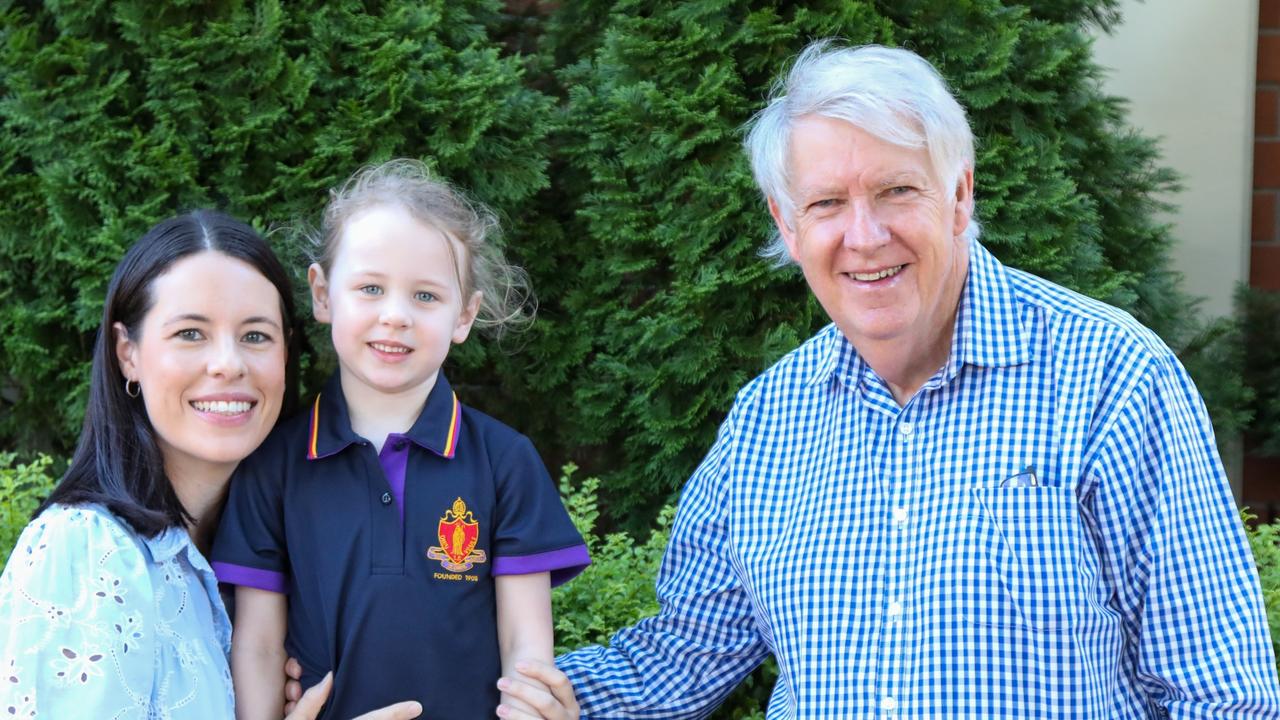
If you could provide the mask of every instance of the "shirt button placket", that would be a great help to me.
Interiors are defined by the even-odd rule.
[[[893,464],[896,482],[892,488],[892,496],[895,500],[890,509],[890,546],[894,561],[888,564],[890,574],[886,583],[883,609],[885,642],[883,646],[882,668],[878,706],[881,718],[899,718],[902,644],[909,641],[903,623],[905,608],[903,601],[903,573],[910,556],[910,511],[916,480],[911,474],[916,424],[906,418],[909,408],[898,418],[893,434],[897,436],[898,443],[889,442],[888,447],[895,460]]]
[[[902,530],[906,528],[909,518],[909,514],[907,508],[903,507],[897,507],[892,510],[892,519],[895,529]]]

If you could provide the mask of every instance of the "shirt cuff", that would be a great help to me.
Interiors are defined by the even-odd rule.
[[[530,574],[544,572],[550,572],[551,587],[555,587],[566,582],[580,574],[591,562],[587,548],[584,544],[547,552],[528,555],[494,557],[491,574],[495,576],[502,575]]]
[[[218,581],[230,584],[250,587],[283,594],[287,594],[287,578],[283,573],[247,567],[230,563],[220,562],[211,563]]]

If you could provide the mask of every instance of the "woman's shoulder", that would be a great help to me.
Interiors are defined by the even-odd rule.
[[[49,507],[24,528],[5,567],[5,576],[12,581],[39,582],[38,577],[65,576],[88,569],[101,568],[136,571],[144,567],[145,559],[139,539],[131,529],[111,512],[98,505],[55,505]]]
[[[30,532],[39,537],[55,537],[60,538],[74,536],[111,544],[134,544],[136,535],[123,520],[103,506],[93,503],[72,505],[53,504],[31,521],[24,532]]]

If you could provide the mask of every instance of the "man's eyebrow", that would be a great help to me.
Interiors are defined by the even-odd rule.
[[[846,191],[835,185],[829,186],[816,186],[799,188],[794,194],[795,199],[808,199],[818,197],[827,197],[835,195],[842,195]]]
[[[898,185],[905,183],[920,184],[923,180],[925,176],[920,173],[912,171],[901,171],[886,176],[877,181],[876,186],[882,188]]]

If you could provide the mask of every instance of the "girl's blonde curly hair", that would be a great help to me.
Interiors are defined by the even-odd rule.
[[[464,300],[477,290],[481,293],[480,309],[475,324],[499,337],[509,330],[525,328],[534,321],[536,302],[531,290],[527,273],[522,268],[508,263],[498,243],[498,222],[494,213],[482,204],[472,201],[448,182],[435,176],[422,161],[412,159],[396,159],[363,167],[339,187],[330,191],[330,200],[324,211],[319,232],[311,235],[315,251],[314,261],[329,275],[345,223],[361,211],[384,204],[400,205],[421,222],[435,228],[463,249],[459,258],[453,243],[448,243],[450,253],[455,255],[455,269]]]

